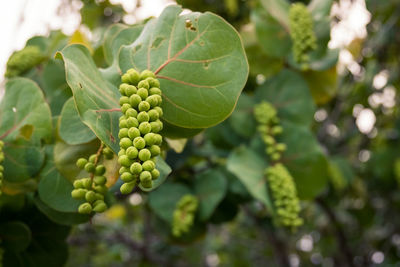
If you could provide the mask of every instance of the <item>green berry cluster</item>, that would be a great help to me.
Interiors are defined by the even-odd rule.
[[[316,37],[313,28],[313,20],[311,15],[306,6],[302,3],[296,3],[291,5],[289,12],[289,20],[290,32],[291,38],[293,42],[293,52],[295,60],[300,64],[302,69],[305,70],[309,68],[309,63],[310,59],[308,53],[309,52],[316,49],[317,46],[316,41]]]
[[[13,53],[8,60],[7,65],[6,74],[5,72],[5,77],[10,78],[17,76],[25,72],[41,62],[45,59],[40,50],[38,46],[27,46],[19,51]]]
[[[153,72],[146,70],[140,73],[133,69],[129,69],[122,77],[122,83],[119,88],[121,94],[120,103],[123,116],[120,117],[119,126],[120,150],[118,154],[118,161],[121,167],[119,172],[124,183],[120,189],[122,194],[130,194],[135,187],[139,182],[143,188],[152,188],[154,180],[158,178],[160,173],[156,168],[156,158],[161,152],[160,146],[162,142],[162,136],[158,133],[163,129],[163,124],[160,120],[163,114],[161,106],[162,101],[160,85]]]
[[[198,206],[198,199],[194,196],[190,194],[186,194],[179,200],[174,211],[173,215],[172,234],[177,237],[180,237],[183,233],[187,233],[190,229],[193,224],[195,216],[196,211]]]
[[[274,162],[281,158],[281,154],[286,150],[286,145],[283,143],[278,143],[274,137],[282,133],[283,129],[279,124],[279,119],[277,115],[277,110],[268,102],[264,101],[254,107],[254,115],[256,120],[259,124],[257,128],[261,135],[264,143],[266,144],[266,152]]]
[[[104,175],[106,171],[104,164],[99,164],[100,158],[103,155],[105,159],[113,159],[113,153],[111,149],[107,147],[103,148],[104,145],[102,144],[97,154],[92,154],[88,159],[84,158],[79,158],[76,163],[79,168],[84,169],[91,176],[75,180],[73,184],[74,188],[75,189],[71,192],[71,196],[76,199],[85,200],[86,202],[81,204],[78,209],[78,212],[84,214],[92,214],[93,212],[100,213],[104,212],[107,208],[104,198],[108,190],[106,185],[107,179]]]
[[[272,196],[274,200],[274,204],[275,212],[274,220],[277,225],[280,225],[294,229],[303,224],[303,220],[299,217],[300,207],[299,200],[297,196],[297,192],[295,184],[292,177],[286,168],[280,163],[275,164],[275,165],[268,167],[265,171],[268,181],[269,188]]]
[[[2,164],[2,163],[4,160],[4,153],[3,151],[4,143],[1,139],[0,142],[0,188],[2,187],[3,179],[3,174],[4,168]],[[2,191],[0,189],[0,196]]]

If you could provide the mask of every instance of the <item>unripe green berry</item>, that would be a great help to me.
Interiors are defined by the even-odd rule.
[[[87,191],[88,190],[84,189],[78,188],[80,189],[76,189],[72,190],[71,194],[72,198],[77,199],[82,199],[84,198]]]
[[[147,113],[149,117],[150,122],[151,121],[155,121],[159,119],[159,113],[156,111],[158,110],[152,109],[147,112]]]
[[[131,139],[130,139],[126,137],[125,137],[121,139],[119,144],[121,148],[126,149],[132,145],[132,143]],[[129,130],[128,133],[129,135]]]
[[[103,186],[96,186],[95,189],[96,191],[100,191],[98,192],[100,193],[96,193],[95,195],[96,199],[96,201],[99,200],[104,200],[104,195],[101,193],[100,192],[103,191],[103,190],[96,190],[97,187],[98,188]]]
[[[140,96],[138,94],[134,94],[130,96],[129,101],[130,105],[134,108],[136,108],[142,100]]]
[[[130,109],[126,110],[125,114],[127,115],[125,116],[132,117],[136,118],[138,114],[136,110],[132,108],[128,108]]]
[[[127,124],[128,128],[134,127],[138,127],[139,123],[137,119],[133,117],[131,117],[127,119]]]
[[[151,130],[152,132],[156,133],[162,130],[163,126],[163,124],[160,120],[156,120],[158,121],[150,122]]]
[[[96,154],[92,154],[89,158],[89,162],[94,163],[95,163],[97,156]]]
[[[103,149],[103,154],[105,157],[105,158],[110,160],[111,159],[114,157],[114,152],[109,148],[107,147]]]
[[[87,193],[86,191],[85,197],[86,201],[87,201],[91,203],[95,201],[96,199],[97,201],[96,194],[94,191],[88,191]]]
[[[145,101],[143,101],[139,103],[138,107],[139,111],[146,111],[150,110],[151,106],[150,106],[149,102]]]
[[[136,181],[132,181],[134,182],[124,183],[120,188],[120,190],[122,194],[127,194],[131,193],[136,185]]]
[[[108,179],[104,176],[95,176],[93,180],[96,185],[102,185],[106,184],[107,180]]]
[[[126,155],[129,157],[127,158],[133,159],[137,158],[138,154],[138,151],[136,147],[133,146],[129,147],[126,151]]]
[[[145,142],[144,138],[140,137],[136,137],[133,142],[134,147],[136,147],[138,149],[142,149],[146,146],[146,142]]]
[[[154,109],[159,113],[159,117],[162,117],[163,115],[163,111],[161,107],[155,107]]]
[[[126,182],[130,182],[134,180],[134,176],[129,172],[124,172],[121,176],[121,180],[126,183]]]
[[[147,101],[150,105],[150,106],[154,108],[154,107],[158,106],[158,99],[156,95],[150,95],[150,96],[146,98],[146,103]]]
[[[155,144],[157,145],[161,145],[162,141],[162,136],[159,134],[155,134]]]
[[[137,137],[140,137],[140,132],[138,128],[134,127],[130,128],[128,131],[128,135],[131,140],[133,140]]]
[[[140,74],[140,79],[143,80],[147,79],[148,78],[153,78],[154,80],[155,76],[155,75],[152,71],[148,70],[143,70]]]
[[[79,158],[76,163],[77,167],[83,169],[85,166],[87,162],[88,161],[84,158]]]
[[[128,135],[128,129],[126,128],[120,128],[118,135],[118,136],[121,140],[123,137],[127,137]]]
[[[128,88],[129,84],[125,83],[122,83],[119,87],[119,91],[123,96],[126,95],[126,89]]]
[[[155,142],[156,141],[155,138],[155,134],[150,132],[150,133],[145,134],[144,139],[146,143],[147,146],[152,146]]]
[[[161,152],[161,150],[159,146],[157,145],[152,145],[149,149],[151,153],[151,156],[154,157],[158,156]]]
[[[140,175],[140,181],[141,183],[145,183],[151,180],[152,180],[152,176],[150,172],[148,171],[143,171]]]
[[[130,98],[126,96],[122,96],[121,98],[120,96],[120,101],[119,102],[121,106],[124,104],[129,104],[130,103],[129,99]]]
[[[130,172],[133,174],[140,174],[142,171],[142,165],[140,163],[136,162],[134,162],[130,167]]]
[[[73,187],[76,188],[84,188],[83,182],[80,178],[79,180],[75,180],[73,183]]]
[[[149,83],[147,82],[149,81],[143,80],[138,83],[138,88],[144,88],[148,90],[150,87]]]
[[[83,178],[81,179],[83,187],[87,189],[90,189],[92,186],[92,180],[89,178]]]
[[[281,156],[280,153],[276,152],[277,153],[273,153],[271,156],[271,159],[275,161],[279,160]]]
[[[159,94],[153,96],[157,99],[158,106],[159,105],[160,106],[162,102],[162,98],[161,95],[157,95]]]
[[[85,165],[84,169],[89,173],[93,173],[95,170],[95,165],[93,163],[89,162],[86,164]]]
[[[145,80],[147,80],[150,86],[150,90],[152,88],[160,88],[160,83],[157,79],[153,78],[148,78]]]
[[[107,208],[107,206],[104,202],[103,200],[103,202],[95,206],[93,209],[94,212],[100,213],[104,212]]]
[[[121,120],[119,122],[119,127],[120,129],[124,128],[128,128],[127,120],[125,119]]]
[[[119,152],[118,153],[118,157],[123,156],[121,155],[126,155],[126,150],[121,148]]]
[[[160,87],[153,87],[149,89],[149,94],[152,95],[161,95],[162,93],[160,89],[158,88]]]
[[[145,161],[142,165],[143,170],[146,171],[152,171],[155,167],[155,163],[153,162],[154,161],[149,160]]]
[[[129,97],[137,92],[137,88],[136,87],[132,85],[128,85],[125,90],[125,95]]]
[[[96,175],[103,175],[105,173],[106,169],[104,165],[98,165],[97,167],[96,165],[95,174]]]
[[[283,132],[283,128],[280,126],[274,126],[272,129],[273,134],[276,135],[281,134]]]
[[[130,83],[136,85],[140,80],[140,75],[137,71],[133,69],[129,69],[127,72],[127,74],[129,78]]]
[[[276,147],[275,147],[277,151],[282,152],[286,150],[286,144],[282,143],[280,143],[276,144]]]
[[[124,113],[129,109],[131,108],[131,105],[127,103],[126,103],[122,105],[121,108],[122,113]]]
[[[129,168],[122,166],[119,170],[119,174],[121,175],[126,172],[129,172]]]
[[[140,133],[143,135],[144,135],[151,132],[152,128],[151,129],[151,124],[147,122],[142,122],[141,124],[140,122],[139,129]]]
[[[144,88],[139,88],[137,92],[137,95],[140,96],[141,100],[145,100],[148,96],[148,90]]]
[[[139,113],[137,117],[139,123],[144,122],[148,122],[150,118],[148,113],[145,111],[143,111]]]
[[[78,209],[78,212],[82,214],[90,214],[92,211],[92,205],[91,207],[90,203],[84,203],[80,205]]]
[[[124,74],[123,74],[121,78],[121,81],[124,83],[130,83],[130,78],[128,73]]]
[[[99,193],[97,194],[96,195],[97,199],[102,198],[102,199],[104,198],[103,195],[105,195],[107,193],[108,189],[106,185],[96,185],[98,186],[94,186],[94,190]]]
[[[129,167],[131,163],[131,160],[127,157],[129,156],[123,155],[119,157],[118,161],[121,166]]]
[[[139,151],[138,158],[142,161],[146,161],[150,159],[151,157],[151,152],[147,149],[142,149]]]
[[[151,172],[152,178],[152,180],[156,180],[160,175],[160,173],[157,169],[153,169]]]

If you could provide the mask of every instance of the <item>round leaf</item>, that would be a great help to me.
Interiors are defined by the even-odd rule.
[[[154,71],[160,80],[163,99],[164,120],[172,124],[186,128],[205,128],[217,124],[227,118],[233,110],[239,95],[245,84],[248,73],[248,66],[241,40],[236,30],[220,17],[211,13],[191,13],[179,16],[182,10],[180,6],[169,6],[163,12],[158,19],[154,19],[148,22],[138,38],[130,45],[122,48],[119,55],[119,65],[123,73],[132,67],[140,71],[147,69]]]

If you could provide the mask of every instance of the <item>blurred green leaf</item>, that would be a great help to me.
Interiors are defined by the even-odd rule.
[[[26,249],[31,241],[31,232],[29,228],[25,223],[18,221],[11,221],[0,224],[0,233],[2,244],[5,248],[10,250],[14,252],[20,252]]]
[[[197,175],[194,186],[194,190],[197,197],[199,201],[199,206],[198,211],[200,221],[206,221],[212,214],[225,195],[227,190],[227,181],[223,173],[218,170],[212,169]]]

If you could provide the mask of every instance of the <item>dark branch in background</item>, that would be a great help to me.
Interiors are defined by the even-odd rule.
[[[344,232],[334,212],[329,206],[323,199],[322,197],[318,197],[315,201],[321,208],[326,214],[330,220],[331,224],[333,225],[336,237],[339,243],[339,248],[343,255],[342,256],[346,263],[346,266],[351,267],[355,267],[354,262],[353,263],[354,256],[349,246],[348,245],[348,241]]]
[[[263,220],[252,213],[247,207],[243,206],[243,209],[246,214],[254,221],[259,228],[260,232],[266,233],[265,234],[270,244],[273,248],[275,257],[277,262],[279,266],[286,267],[290,266],[290,264],[288,254],[288,249],[286,244],[283,240],[279,239],[277,235],[276,234],[276,229],[274,229],[274,227],[263,222]]]

